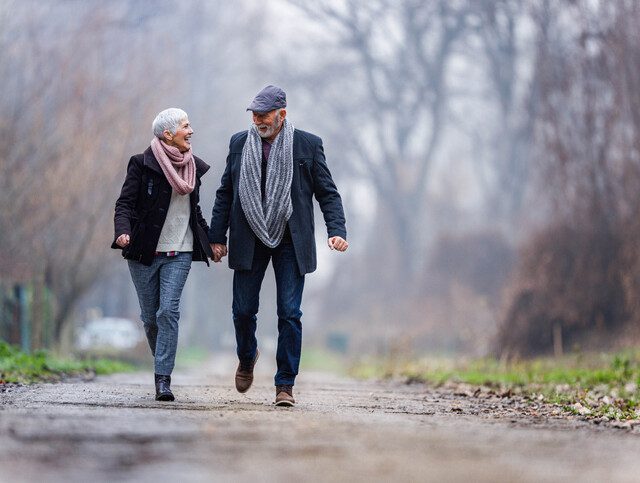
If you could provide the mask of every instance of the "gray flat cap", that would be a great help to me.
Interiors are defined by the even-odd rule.
[[[253,111],[262,113],[272,111],[272,110],[286,107],[286,93],[280,88],[272,85],[268,85],[257,94],[247,109],[247,111]]]

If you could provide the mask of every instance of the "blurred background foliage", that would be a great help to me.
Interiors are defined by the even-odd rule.
[[[429,352],[514,357],[562,353],[578,349],[611,349],[637,344],[640,312],[640,227],[636,211],[640,200],[640,5],[636,1],[538,0],[364,0],[250,2],[139,0],[82,1],[76,0],[4,0],[0,5],[0,138],[0,295],[2,299],[0,337],[27,348],[51,347],[71,351],[75,332],[101,315],[137,320],[139,310],[126,265],[110,247],[113,210],[130,156],[148,147],[154,114],[168,107],[185,108],[195,129],[194,152],[214,167],[203,180],[201,207],[209,214],[224,165],[230,136],[250,125],[245,107],[263,85],[278,84],[287,91],[289,117],[295,126],[323,137],[328,162],[344,200],[351,247],[344,255],[328,252],[322,218],[316,218],[320,270],[308,277],[304,303],[305,345],[351,355]],[[231,271],[223,264],[193,266],[182,301],[181,345],[211,351],[234,347],[231,317]],[[274,289],[271,280],[263,290],[259,328],[261,342],[268,349],[275,341]]]

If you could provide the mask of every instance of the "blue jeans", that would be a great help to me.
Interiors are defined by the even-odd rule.
[[[300,309],[304,284],[304,275],[300,275],[298,268],[293,245],[290,241],[284,241],[272,250],[257,240],[251,270],[235,270],[233,282],[233,315],[237,345],[237,356],[243,362],[253,361],[257,349],[256,324],[259,305],[259,293],[266,269],[271,259],[275,274],[277,294],[278,338],[276,359],[277,363],[277,371],[275,377],[275,385],[293,385],[298,371],[301,352],[302,334],[301,318],[302,314]]]
[[[175,362],[178,337],[179,305],[181,294],[191,266],[192,258],[192,252],[182,252],[175,256],[169,257],[164,254],[155,256],[151,266],[146,266],[136,261],[128,261],[130,273],[136,289],[141,310],[141,317],[149,345],[154,358],[154,368],[156,374],[171,375]]]

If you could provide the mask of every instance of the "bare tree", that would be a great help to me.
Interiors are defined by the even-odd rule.
[[[530,152],[533,130],[539,102],[537,79],[528,73],[534,57],[532,38],[527,32],[527,25],[531,22],[530,3],[523,0],[483,0],[471,3],[476,17],[472,30],[480,38],[480,51],[485,62],[490,94],[495,100],[493,104],[497,109],[497,121],[489,130],[492,146],[486,160],[478,159],[478,178],[485,181],[487,216],[504,222],[510,229],[518,224],[526,191],[530,184],[531,161]]]
[[[381,225],[390,227],[383,233],[377,233],[373,245],[385,245],[384,255],[377,259],[389,276],[389,286],[398,286],[399,271],[406,272],[406,285],[401,283],[400,291],[410,287],[424,266],[425,229],[425,206],[429,176],[446,124],[446,109],[449,93],[449,65],[456,43],[465,31],[468,8],[464,4],[444,1],[418,2],[409,0],[397,2],[382,0],[364,3],[353,0],[324,4],[296,0],[290,1],[330,32],[340,54],[332,57],[344,61],[319,68],[321,74],[313,85],[314,93],[322,92],[324,105],[328,105],[333,137],[347,150],[341,154],[346,161],[338,167],[350,179],[366,179],[376,192],[377,215]]]
[[[168,1],[115,0],[107,4],[96,2],[44,2],[29,1],[0,3],[0,18],[6,20],[0,33],[0,76],[4,87],[0,94],[0,134],[10,141],[0,146],[0,241],[3,245],[0,280],[10,282],[44,280],[55,296],[54,337],[59,342],[80,298],[116,264],[126,271],[126,265],[112,263],[118,253],[108,248],[113,238],[113,208],[130,156],[145,149],[151,137],[151,121],[157,112],[171,106],[184,107],[197,125],[198,154],[214,165],[208,186],[214,189],[213,172],[224,168],[207,154],[225,149],[225,142],[205,133],[220,131],[229,117],[221,116],[232,96],[226,94],[242,85],[245,59],[239,53],[252,51],[249,45],[237,46],[255,41],[234,26],[254,23],[251,11],[242,1],[229,7],[223,2],[185,1],[178,5]],[[189,310],[210,315],[210,308],[201,303]],[[214,198],[203,192],[203,208]],[[205,292],[210,289],[204,282],[198,290]],[[110,283],[128,283],[121,279]]]
[[[153,69],[143,57],[131,57],[124,63],[120,63],[120,51],[135,44],[135,37],[120,35],[118,24],[126,10],[114,15],[104,7],[77,11],[63,22],[61,16],[52,15],[52,5],[28,14],[26,6],[22,4],[14,13],[2,39],[5,71],[1,78],[18,79],[17,84],[4,92],[1,109],[9,114],[0,129],[1,134],[15,142],[3,144],[2,162],[3,186],[0,210],[4,245],[7,249],[3,265],[3,277],[11,280],[44,279],[55,295],[54,338],[59,341],[71,310],[83,293],[102,273],[106,265],[104,246],[111,237],[110,207],[121,169],[114,159],[122,160],[137,134],[131,130],[130,124],[148,123],[149,109],[156,92],[162,92],[162,83],[153,79]],[[111,102],[117,96],[119,103]]]
[[[541,94],[539,115],[536,122],[538,185],[552,217],[525,246],[522,253],[522,266],[515,281],[515,289],[498,341],[501,351],[513,353],[561,352],[563,347],[577,344],[607,346],[630,336],[629,328],[637,326],[640,271],[639,250],[640,226],[636,220],[640,189],[638,138],[640,134],[634,109],[640,64],[636,29],[631,26],[640,19],[640,11],[636,2],[593,3],[569,1],[545,5],[535,12],[538,26],[538,51],[536,69]]]

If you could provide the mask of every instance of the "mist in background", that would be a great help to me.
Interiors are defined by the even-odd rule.
[[[328,250],[321,212],[315,213],[319,269],[307,277],[303,306],[304,344],[347,354],[434,353],[507,356],[558,353],[578,347],[606,347],[636,341],[640,286],[640,225],[636,219],[640,190],[640,44],[637,31],[640,9],[636,1],[440,0],[239,1],[3,1],[0,5],[0,113],[0,243],[0,281],[4,298],[0,337],[23,343],[25,323],[32,346],[60,346],[91,318],[108,315],[138,320],[139,307],[125,261],[109,247],[113,239],[113,211],[130,156],[145,150],[152,138],[151,123],[157,112],[172,106],[186,110],[194,129],[193,152],[212,166],[201,187],[201,207],[208,220],[224,166],[231,135],[250,126],[250,114],[244,111],[254,95],[268,83],[286,90],[288,118],[297,127],[323,138],[327,161],[344,202],[350,248],[343,255]],[[181,303],[180,344],[213,351],[235,347],[231,314],[231,272],[225,259],[222,264],[193,264]],[[273,272],[269,268],[263,286],[258,325],[260,345],[275,346],[277,324]]]

